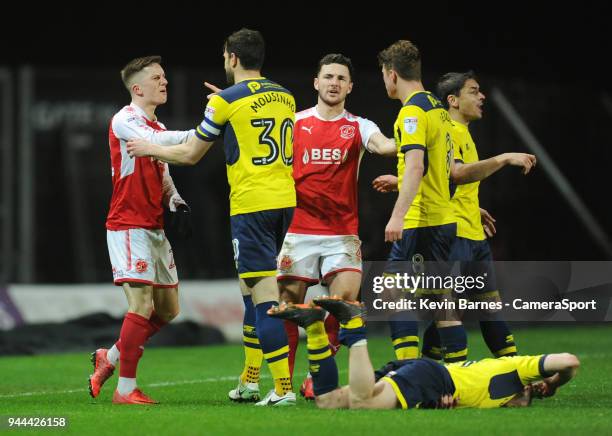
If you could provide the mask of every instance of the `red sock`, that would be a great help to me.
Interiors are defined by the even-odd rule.
[[[149,333],[148,338],[149,338],[158,332],[161,328],[167,324],[167,322],[158,316],[155,311],[153,311],[148,321],[149,323]],[[114,344],[121,353],[121,338]]]
[[[288,340],[289,352],[288,357],[289,367],[291,378],[293,375],[295,360],[299,339],[299,335],[298,326],[291,322],[285,321],[284,324]]]
[[[135,313],[128,312],[125,316],[120,335],[121,346],[120,359],[120,377],[135,378],[138,362],[143,352],[143,346],[149,336],[150,330],[149,320]]]
[[[167,324],[167,322],[158,316],[155,311],[152,311],[152,313],[148,321],[149,323],[149,330],[150,330],[148,338],[149,338],[154,335],[163,327]]]
[[[324,322],[325,329],[328,336],[331,351],[334,356],[340,347],[340,343],[338,338],[340,325],[336,318],[333,315],[329,314],[326,318]]]

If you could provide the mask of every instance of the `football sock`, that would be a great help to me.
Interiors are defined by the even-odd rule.
[[[438,327],[438,332],[442,346],[443,357],[445,363],[450,363],[463,361],[467,360],[467,356],[468,352],[467,347],[467,337],[465,329],[463,325],[455,325],[457,326],[443,327]]]
[[[121,346],[120,359],[120,377],[129,378],[136,378],[136,372],[138,363],[143,353],[144,344],[149,336],[149,324],[148,319],[134,313],[129,312],[125,315],[120,335]]]
[[[344,324],[340,324],[339,339],[341,344],[349,348],[359,341],[365,340],[366,336],[366,329],[364,320],[360,317],[355,317],[348,322]]]
[[[256,317],[255,308],[252,302],[252,298],[249,294],[243,297],[245,308],[243,323],[243,341],[245,356],[245,361],[243,370],[240,376],[241,383],[259,383],[260,371],[263,358],[260,342],[257,335],[256,324]]]
[[[118,392],[122,395],[126,395],[133,391],[137,386],[135,377],[133,378],[119,377],[118,385],[117,388]]]
[[[517,348],[514,341],[514,337],[511,332],[507,323],[502,320],[498,320],[494,321],[480,321],[480,327],[483,338],[488,347],[494,356],[498,357],[509,356],[513,356],[517,355]]]
[[[423,335],[422,352],[423,357],[427,357],[431,359],[438,360],[442,360],[443,357],[440,342],[440,338],[434,321],[429,324]]]
[[[415,321],[409,319],[410,315],[407,311],[393,313],[390,318],[389,323],[391,334],[392,343],[395,351],[396,358],[399,360],[418,358],[419,350],[418,323]]]
[[[340,325],[336,318],[333,315],[329,314],[325,319],[324,323],[326,332],[328,336],[331,352],[335,355],[341,345],[338,337]]]
[[[275,301],[270,301],[257,304],[256,308],[256,327],[264,357],[272,374],[274,381],[275,391],[277,395],[283,395],[288,392],[292,391],[292,386],[288,360],[288,356],[289,350],[287,337],[282,320],[270,317],[267,312],[271,307],[279,304]]]
[[[295,361],[296,354],[299,342],[299,334],[298,327],[295,323],[288,321],[284,321],[284,326],[287,336],[289,349],[288,360],[291,378],[293,376]]]
[[[333,356],[324,323],[321,321],[317,321],[306,328],[307,338],[307,344],[310,373],[312,377],[315,396],[319,396],[332,391],[338,387],[338,372],[335,360]]]

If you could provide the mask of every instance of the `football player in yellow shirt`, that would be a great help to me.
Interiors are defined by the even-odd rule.
[[[319,408],[383,409],[448,408],[492,408],[530,405],[532,396],[543,398],[554,395],[559,387],[570,381],[576,374],[580,364],[577,357],[568,353],[504,357],[473,362],[461,362],[444,365],[427,358],[392,361],[376,372],[373,370],[367,347],[364,305],[358,302],[351,302],[332,297],[323,297],[313,299],[313,305],[283,305],[270,309],[271,316],[291,321],[306,329],[309,364],[318,368],[317,376],[313,380],[317,394],[315,401]],[[337,318],[342,328],[340,337],[341,343],[349,349],[349,384],[339,387],[337,368],[323,324],[326,309]]]
[[[201,159],[217,138],[223,136],[228,181],[230,186],[230,218],[235,259],[245,306],[243,333],[245,356],[245,366],[237,387],[229,392],[229,399],[236,401],[259,401],[259,375],[262,357],[266,359],[276,385],[257,405],[285,406],[295,404],[295,394],[292,389],[288,363],[288,341],[282,322],[267,315],[268,309],[278,304],[279,292],[276,279],[277,269],[276,259],[292,217],[296,201],[292,172],[293,152],[292,140],[295,115],[295,102],[292,94],[280,85],[261,76],[265,50],[264,39],[258,31],[242,29],[226,38],[223,52],[226,75],[231,86],[211,96],[202,123],[196,128],[196,135],[183,144],[162,147],[142,140],[128,142],[128,150],[131,156],[149,156],[174,164],[193,165]]]
[[[478,180],[485,178],[507,165],[520,166],[526,175],[536,164],[535,156],[523,153],[505,153],[483,161],[479,161],[477,149],[468,129],[469,123],[482,118],[482,108],[485,98],[474,73],[470,71],[465,73],[447,73],[440,78],[437,85],[437,93],[442,99],[442,103],[449,112],[453,125],[452,133],[453,145],[454,171],[451,175],[451,201],[457,222],[457,236],[451,249],[450,259],[461,261],[461,275],[466,276],[486,276],[486,286],[475,295],[469,295],[478,299],[493,301],[499,300],[499,293],[496,287],[494,270],[491,263],[492,257],[489,245],[486,240],[481,217],[491,237],[495,231],[494,221],[486,211],[480,209],[478,197],[479,181],[459,185],[454,184],[458,179],[457,174],[469,167],[476,167]],[[506,323],[495,313],[490,313],[486,320],[479,321],[483,337],[493,355],[498,357],[515,355],[517,351],[513,336]],[[422,351],[425,356],[436,359],[442,359],[439,336],[432,322],[424,334]],[[373,184],[374,188],[382,192],[387,192],[396,189],[397,180],[396,176],[387,175],[376,178]]]
[[[394,243],[389,259],[390,263],[389,273],[398,272],[392,269],[402,261],[411,261],[414,267],[425,262],[430,262],[428,268],[430,274],[444,276],[450,272],[445,262],[452,259],[451,248],[454,243],[457,231],[456,217],[450,201],[451,197],[449,182],[451,178],[458,184],[470,183],[484,178],[508,162],[489,161],[455,167],[453,156],[453,144],[454,128],[450,115],[437,97],[425,90],[421,82],[421,60],[418,48],[411,41],[399,40],[378,54],[388,96],[393,99],[399,99],[403,104],[394,126],[396,141],[398,148],[398,198],[385,231],[385,240]],[[418,357],[418,325],[407,312],[397,312],[391,316],[390,323],[392,340],[398,359],[414,358]],[[467,337],[461,322],[455,319],[437,319],[436,323],[442,347],[441,353],[446,363],[461,361],[467,359]],[[421,289],[420,292],[432,295],[449,295],[453,290],[439,289]],[[529,156],[521,165],[525,165],[528,172],[535,163],[535,157]]]

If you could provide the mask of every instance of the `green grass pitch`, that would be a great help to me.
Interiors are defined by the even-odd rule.
[[[178,435],[201,434],[319,435],[406,434],[612,434],[612,326],[594,326],[582,327],[569,324],[561,327],[545,327],[515,330],[515,335],[521,354],[533,354],[567,351],[578,355],[582,363],[578,376],[549,400],[533,400],[532,407],[520,409],[468,410],[393,410],[377,411],[321,410],[299,398],[296,408],[257,408],[250,404],[233,404],[227,400],[227,391],[233,387],[242,366],[242,347],[234,345],[186,348],[147,348],[139,370],[139,384],[144,391],[163,403],[157,406],[117,406],[110,404],[117,374],[107,383],[98,399],[90,399],[86,387],[86,380],[91,368],[88,353],[0,358],[0,415],[6,423],[6,416],[65,416],[70,421],[67,428],[39,432],[86,434],[174,434]],[[374,337],[368,341],[374,367],[394,358],[388,338]],[[470,360],[489,356],[477,330],[469,333]],[[305,345],[302,341],[297,359],[295,383],[299,384],[306,369]],[[346,383],[347,354],[343,349],[337,357],[341,383]],[[262,394],[273,385],[267,376],[261,382]],[[22,429],[19,433],[37,432]],[[261,373],[268,375],[265,366]]]

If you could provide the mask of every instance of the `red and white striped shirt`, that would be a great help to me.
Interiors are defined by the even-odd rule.
[[[163,228],[163,184],[164,174],[169,170],[166,163],[148,157],[130,157],[127,152],[126,146],[128,139],[141,138],[160,145],[172,145],[186,142],[189,136],[194,131],[167,131],[162,123],[148,119],[146,113],[139,107],[133,103],[121,109],[112,119],[109,129],[109,144],[110,148],[113,190],[109,212],[107,217],[106,228],[114,231],[134,228],[155,229]]]
[[[360,158],[372,134],[380,131],[374,122],[351,114],[345,111],[332,120],[325,120],[318,113],[316,107],[297,113],[294,134],[294,159],[293,168],[297,197],[297,204],[292,222],[288,231],[292,233],[327,235],[358,235],[358,210],[357,177]]]

